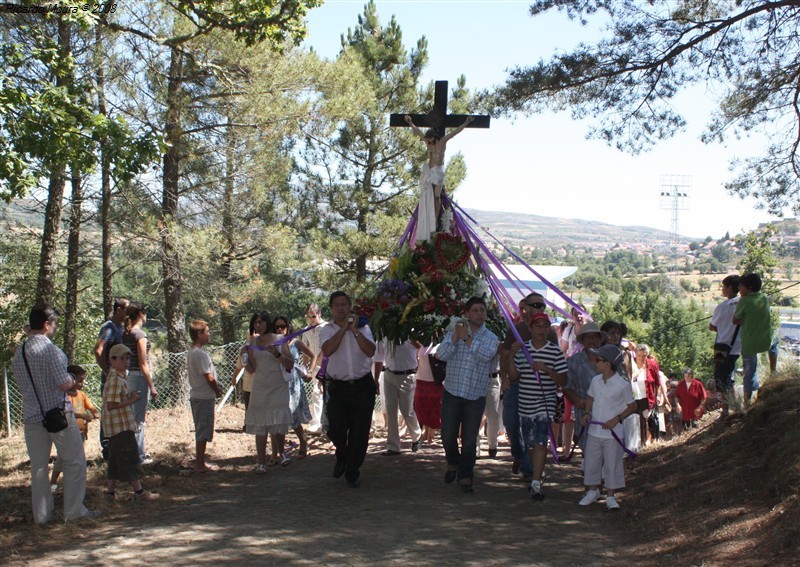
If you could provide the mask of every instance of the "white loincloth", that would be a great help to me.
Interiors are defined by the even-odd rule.
[[[423,166],[420,178],[419,204],[417,224],[414,244],[421,241],[431,241],[431,235],[436,231],[436,220],[435,205],[433,185],[442,185],[444,180],[443,166],[436,166],[432,168],[426,162]]]

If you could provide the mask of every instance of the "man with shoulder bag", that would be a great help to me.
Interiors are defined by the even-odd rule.
[[[722,280],[722,294],[725,300],[716,307],[708,329],[717,333],[714,349],[713,368],[715,385],[721,399],[723,417],[729,413],[728,402],[733,394],[734,379],[733,375],[741,350],[741,338],[739,334],[739,326],[734,324],[732,320],[739,301],[738,292],[740,277],[736,275],[730,275]]]
[[[51,306],[34,306],[29,315],[30,334],[28,339],[16,352],[12,362],[15,380],[23,397],[25,441],[30,458],[33,517],[36,524],[46,524],[53,519],[54,503],[48,476],[48,468],[51,446],[55,444],[58,456],[61,460],[64,483],[64,519],[70,521],[85,517],[96,517],[100,513],[86,509],[83,503],[86,489],[86,461],[82,438],[71,405],[67,402],[66,393],[75,386],[75,378],[67,372],[67,356],[50,341],[56,329],[58,314]]]

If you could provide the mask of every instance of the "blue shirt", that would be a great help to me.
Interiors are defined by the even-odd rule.
[[[470,400],[486,397],[490,376],[496,369],[493,364],[500,340],[483,324],[473,335],[472,345],[468,347],[465,341],[459,339],[454,345],[452,341],[453,330],[449,331],[435,353],[438,358],[447,362],[444,387],[450,394]]]
[[[103,348],[103,356],[108,367],[110,367],[109,360],[109,353],[112,346],[121,342],[124,334],[124,330],[123,326],[118,324],[109,318],[102,326],[99,332],[98,339],[105,341]]]

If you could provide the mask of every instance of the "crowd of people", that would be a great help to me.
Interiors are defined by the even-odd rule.
[[[499,432],[504,431],[510,446],[512,475],[522,475],[534,500],[543,501],[548,447],[556,461],[570,459],[580,450],[586,489],[581,506],[596,502],[604,485],[608,510],[620,508],[616,493],[625,486],[623,458],[656,439],[695,427],[704,412],[717,407],[727,413],[737,357],[743,356],[745,402],[757,391],[756,354],[770,349],[769,304],[757,275],[729,276],[723,282],[724,301],[716,308],[709,328],[717,333],[713,379],[705,386],[688,367],[681,381],[663,374],[650,347],[627,340],[627,327],[618,321],[592,322],[582,305],[573,306],[571,320],[556,325],[546,311],[548,305],[543,295],[532,293],[519,302],[516,319],[501,339],[486,327],[486,300],[474,296],[465,303],[463,317],[455,322],[438,344],[376,342],[368,323],[354,314],[350,297],[340,290],[329,295],[330,320],[323,323],[319,306],[311,303],[305,312],[309,327],[295,334],[289,318],[258,311],[250,318],[249,335],[237,363],[245,405],[244,432],[255,437],[256,474],[265,474],[269,465],[289,465],[285,436],[293,430],[299,442],[298,459],[308,455],[307,433],[326,433],[335,454],[332,475],[358,489],[371,433],[376,396],[381,395],[387,435],[384,457],[402,455],[401,430],[410,437],[410,450],[414,453],[440,433],[446,461],[444,482],[457,484],[465,494],[474,492],[474,469],[479,450],[481,430],[485,427],[490,458],[496,458]],[[26,444],[31,458],[32,500],[35,523],[44,524],[53,518],[52,484],[63,474],[65,520],[97,515],[83,505],[86,483],[84,444],[88,422],[99,417],[102,452],[107,464],[107,498],[116,499],[116,482],[130,483],[135,500],[156,500],[158,496],[142,487],[142,465],[153,461],[145,446],[146,403],[157,396],[149,360],[150,344],[143,327],[148,315],[141,305],[119,298],[99,334],[93,355],[102,370],[102,405],[99,411],[81,391],[86,373],[82,367],[68,364],[65,354],[51,342],[59,316],[50,306],[36,307],[30,313],[28,338],[14,355],[14,376],[23,395]],[[216,469],[206,458],[207,444],[213,441],[215,401],[222,394],[214,365],[205,347],[212,337],[208,322],[194,319],[188,328],[192,344],[186,356],[191,410],[195,428],[195,471],[202,474]],[[48,464],[53,443],[59,456],[49,481]],[[64,421],[61,425],[51,423],[51,414],[60,408]],[[305,383],[312,382],[310,397],[306,395]]]

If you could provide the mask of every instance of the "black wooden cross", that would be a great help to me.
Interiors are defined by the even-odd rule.
[[[437,132],[438,137],[443,137],[447,128],[454,128],[462,125],[469,115],[447,114],[448,81],[435,81],[434,106],[428,114],[411,114],[412,121],[419,128],[425,127],[433,129]],[[466,128],[490,128],[490,115],[472,115],[474,119]],[[390,127],[409,127],[405,120],[406,114],[390,114]]]

